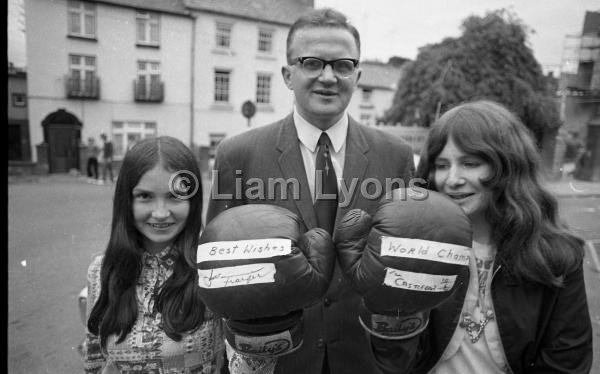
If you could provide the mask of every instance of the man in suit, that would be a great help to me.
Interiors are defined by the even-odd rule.
[[[349,23],[344,15],[332,9],[316,9],[302,16],[292,25],[287,38],[287,65],[282,68],[283,79],[296,98],[293,113],[279,121],[224,140],[218,148],[214,167],[212,192],[207,214],[208,222],[226,208],[244,204],[276,204],[298,214],[308,228],[321,227],[332,233],[336,223],[351,209],[360,208],[373,215],[379,198],[392,180],[399,186],[408,186],[414,170],[412,153],[409,147],[399,139],[377,130],[360,125],[348,115],[346,110],[361,74],[358,64],[360,56],[360,39],[357,30]],[[373,361],[365,334],[359,323],[357,311],[360,298],[351,288],[337,264],[326,296],[320,303],[304,310],[304,342],[299,350],[277,360],[275,373],[378,373]],[[327,190],[326,180],[333,176],[338,191]],[[274,186],[273,181],[286,182]]]

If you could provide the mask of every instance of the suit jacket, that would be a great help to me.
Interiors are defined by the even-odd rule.
[[[219,145],[214,166],[212,192],[207,214],[207,222],[227,208],[243,204],[272,204],[284,207],[299,215],[309,229],[316,227],[317,223],[293,117],[289,115],[281,121],[226,139]],[[324,360],[326,356],[331,373],[378,373],[365,333],[358,321],[358,303],[361,297],[353,291],[349,283],[342,274],[336,261],[334,273],[326,296],[317,304],[304,310],[304,343],[298,351],[278,359],[276,373],[321,373]],[[414,171],[412,151],[403,141],[382,131],[360,125],[350,117],[346,142],[345,161],[343,173],[343,183],[349,190],[354,184],[355,192],[349,196],[346,206],[342,206],[344,192],[340,192],[340,205],[337,212],[336,223],[351,209],[360,208],[373,215],[381,194],[377,194],[376,181],[366,179],[373,178],[381,185],[384,194],[387,186],[393,179],[402,186],[408,186]],[[273,188],[270,195],[267,187],[269,182],[277,179],[284,180],[295,179],[299,184],[295,187],[289,183],[286,188]],[[257,179],[249,179],[258,177],[264,184],[264,197],[245,189],[257,186]]]

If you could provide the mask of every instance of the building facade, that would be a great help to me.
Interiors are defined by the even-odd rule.
[[[28,73],[27,83],[31,160],[48,162],[50,173],[77,168],[82,140],[105,132],[114,143],[115,159],[119,160],[136,141],[151,136],[172,135],[197,150],[201,148],[212,150],[223,137],[245,131],[250,126],[262,125],[282,117],[291,110],[293,101],[281,78],[281,67],[285,62],[285,40],[289,27],[298,15],[313,6],[313,2],[306,0],[245,0],[229,1],[179,0],[166,2],[157,0],[115,0],[93,1],[59,0],[25,0]],[[241,113],[242,103],[248,100],[256,104],[256,114],[249,123]]]
[[[350,102],[348,109],[349,114],[362,124],[367,126],[384,125],[382,118],[384,114],[392,105],[394,96],[397,89],[397,85],[404,73],[405,64],[399,66],[394,64],[369,61],[364,61],[359,64],[362,71],[358,86]]]
[[[563,123],[562,130],[576,135],[585,143],[585,151],[579,160],[575,174],[580,179],[600,181],[600,12],[592,12],[588,11],[585,15],[581,35],[568,35],[565,40],[562,69],[559,84],[560,107],[559,111]]]
[[[8,157],[10,161],[22,161],[27,162],[31,160],[29,137],[29,128],[27,108],[28,103],[27,98],[27,75],[25,70],[9,65],[8,70],[8,98],[7,113],[8,121],[9,143]]]

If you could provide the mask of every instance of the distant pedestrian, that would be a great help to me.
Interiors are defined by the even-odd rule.
[[[93,137],[89,137],[87,147],[86,153],[87,157],[87,171],[88,181],[92,182],[98,180],[98,157],[100,153],[100,149],[98,145],[97,146]]]
[[[113,160],[113,143],[110,141],[105,133],[102,133],[101,136],[103,143],[102,155],[101,159],[102,167],[102,182],[105,183],[106,181],[106,175],[108,170],[108,172],[111,184],[114,181],[113,174],[112,164]]]
[[[88,269],[87,335],[84,356],[85,373],[192,373],[219,374],[224,362],[224,344],[221,320],[206,308],[200,297],[197,272],[185,259],[190,252],[194,258],[202,222],[202,189],[199,169],[193,153],[180,141],[169,136],[143,140],[126,153],[115,189],[111,230],[105,255],[96,257]],[[176,176],[181,170],[186,172],[185,178]]]

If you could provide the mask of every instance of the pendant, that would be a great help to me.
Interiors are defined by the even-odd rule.
[[[458,325],[466,330],[472,343],[476,343],[479,339],[486,325],[494,318],[493,314],[491,310],[487,310],[484,319],[479,323],[475,322],[472,318],[470,313],[465,312],[463,315],[463,320]]]

